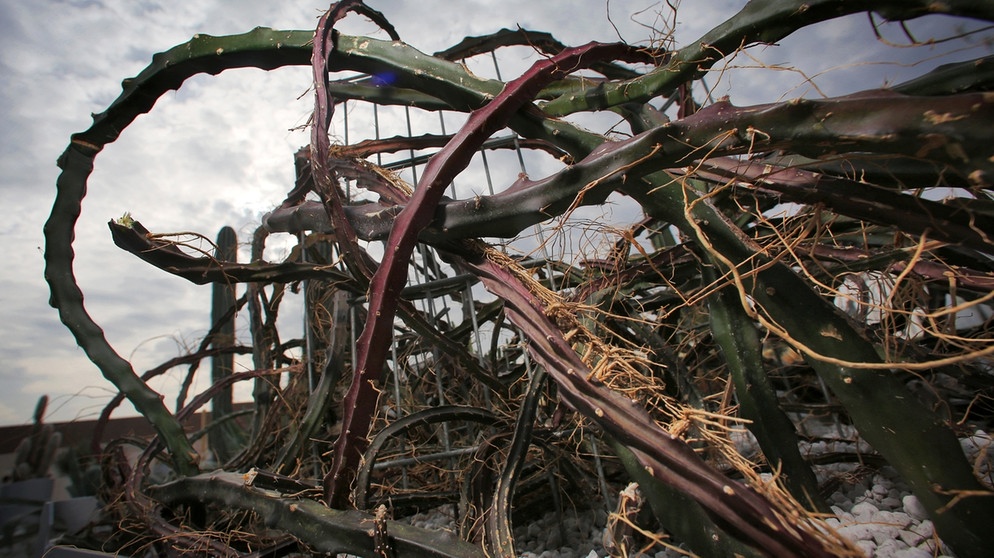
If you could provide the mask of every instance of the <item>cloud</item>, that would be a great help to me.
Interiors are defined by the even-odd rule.
[[[0,266],[0,321],[5,325],[0,344],[6,367],[1,371],[0,422],[29,420],[38,394],[47,393],[61,402],[52,416],[63,419],[90,413],[110,388],[46,304],[49,292],[42,278],[42,225],[54,200],[57,158],[73,133],[88,127],[91,113],[102,111],[121,91],[121,81],[142,71],[154,54],[184,42],[196,33],[219,35],[241,33],[260,25],[281,28],[311,29],[326,4],[250,1],[169,2],[147,0],[131,2],[89,1],[7,2],[0,4],[0,166],[0,246],[9,265]],[[127,211],[155,232],[197,231],[211,238],[222,225],[235,226],[241,242],[248,242],[262,214],[280,202],[293,183],[292,154],[309,139],[305,126],[311,105],[308,69],[290,68],[269,72],[247,69],[190,79],[179,91],[165,95],[150,114],[143,115],[98,157],[77,229],[75,269],[89,309],[115,348],[141,372],[175,355],[207,329],[209,290],[152,268],[112,245],[106,223]],[[514,0],[504,2],[432,0],[370,0],[396,26],[402,38],[427,54],[452,46],[468,35],[481,35],[515,25],[551,33],[564,43],[578,45],[591,40],[645,42],[659,39],[669,19],[665,4],[618,0],[569,3]],[[915,75],[943,60],[909,67],[923,52],[893,48],[873,41],[865,16],[820,25],[781,42],[781,47],[756,47],[749,51],[766,64],[788,63],[802,67],[826,93],[850,92]],[[811,94],[800,74],[743,68],[708,81],[720,91],[733,92],[736,104],[778,100],[784,93]],[[694,40],[744,4],[741,0],[681,5],[675,39],[680,46]],[[506,187],[520,170],[515,156],[504,153],[490,156],[495,189]],[[501,62],[502,77],[510,80],[538,58],[529,48],[510,50]],[[406,111],[390,107],[381,112],[381,135],[407,134]],[[371,113],[355,107],[350,114],[350,141],[374,136]],[[460,196],[487,193],[487,176],[478,168],[456,179]],[[587,220],[623,219],[631,210],[618,205],[577,212]],[[562,167],[557,161],[535,157],[526,161],[526,172],[537,179]],[[385,35],[363,18],[351,15],[341,24],[344,33]],[[415,133],[442,131],[437,115],[410,113]],[[268,244],[272,258],[287,252],[294,239],[274,236]],[[470,66],[482,76],[495,76],[493,63],[483,58]],[[900,65],[853,65],[852,60],[899,61]],[[154,384],[175,394],[176,375]],[[446,117],[447,132],[454,133],[459,119]],[[913,31],[926,35],[925,23],[915,21]],[[852,41],[853,28],[870,43]],[[345,132],[339,119],[333,129],[340,138]],[[962,58],[978,55],[976,49],[958,54]],[[756,65],[740,56],[734,64]],[[587,243],[600,242],[589,232]],[[821,75],[830,65],[840,68]]]

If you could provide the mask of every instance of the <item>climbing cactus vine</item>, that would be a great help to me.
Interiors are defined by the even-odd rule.
[[[120,393],[100,420],[125,398],[153,425],[157,437],[126,460],[126,440],[102,447],[108,522],[130,525],[94,548],[243,554],[300,550],[375,556],[517,556],[514,522],[528,520],[528,509],[562,511],[564,495],[579,487],[597,495],[588,505],[613,509],[622,489],[635,481],[652,514],[611,515],[616,529],[621,516],[700,555],[858,556],[858,548],[824,524],[827,488],[837,483],[817,457],[803,454],[804,423],[820,412],[872,448],[870,454],[832,455],[832,460],[892,467],[925,508],[940,538],[960,556],[983,556],[994,511],[991,485],[966,458],[956,436],[991,425],[994,195],[994,74],[990,57],[942,66],[903,83],[830,97],[788,99],[755,106],[700,95],[700,80],[742,48],[776,42],[818,23],[857,13],[900,22],[937,13],[994,22],[994,2],[755,0],[687,46],[648,48],[619,43],[569,46],[538,30],[507,30],[466,40],[434,56],[403,42],[388,17],[360,0],[333,3],[313,30],[257,29],[228,37],[201,35],[159,54],[85,130],[74,135],[61,157],[57,196],[45,228],[45,271],[53,306],[88,356]],[[148,264],[218,291],[211,332],[198,349],[141,374],[111,346],[87,311],[73,271],[75,224],[98,154],[162,96],[193,76],[247,67],[269,69],[308,65],[314,102],[310,143],[287,155],[297,177],[251,237],[251,262],[237,262],[233,230],[222,230],[216,251],[195,251],[149,231],[156,216],[127,214],[108,223],[114,244]],[[612,228],[610,249],[567,257],[519,258],[492,240],[510,241],[538,227],[550,233],[581,225],[569,216],[621,195],[637,209],[630,222]],[[333,119],[356,104],[463,115],[456,131],[341,143],[329,133]],[[451,187],[479,157],[509,149],[559,161],[558,170],[545,176],[496,176],[490,193],[460,198]],[[148,380],[174,367],[187,366],[190,380],[205,357],[215,361],[210,387],[169,409]],[[523,44],[541,53],[528,70],[505,81],[474,75],[461,61]],[[304,291],[306,334],[292,340],[276,325],[283,299]],[[455,509],[452,531],[430,531],[401,521],[414,512]],[[389,39],[345,35],[335,27],[345,17],[365,17],[380,27]],[[298,245],[283,262],[262,258],[268,236],[294,234]],[[613,133],[595,133],[573,123],[575,116],[596,112],[616,115]],[[213,400],[216,420],[201,433],[184,431],[182,422]],[[231,406],[232,385],[251,380],[255,386],[250,410]],[[238,312],[248,314],[248,339],[231,329]],[[734,443],[747,430],[759,449],[750,454]],[[252,371],[231,366],[234,354],[252,355]],[[383,165],[381,155],[411,153],[407,163]],[[612,532],[614,553],[634,539]],[[211,440],[209,456],[194,449],[200,435]],[[155,461],[168,465],[168,476],[152,474]]]

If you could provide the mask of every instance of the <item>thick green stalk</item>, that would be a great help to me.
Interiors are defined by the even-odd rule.
[[[589,379],[591,371],[545,312],[543,303],[539,301],[510,269],[511,263],[498,264],[493,253],[486,256],[469,254],[461,261],[477,275],[489,291],[505,300],[507,317],[530,339],[528,351],[559,386],[560,396],[572,407],[603,429],[605,433],[635,452],[642,468],[661,482],[689,496],[715,517],[720,518],[745,541],[778,556],[829,556],[833,553],[826,540],[817,540],[809,533],[785,522],[770,502],[749,488],[726,477],[705,464],[685,442],[660,428],[637,403]],[[464,246],[463,252],[472,250]]]
[[[871,11],[885,11],[889,19],[908,19],[932,13],[953,14],[986,19],[994,19],[994,2],[970,0],[950,0],[943,2],[918,0],[752,0],[739,12],[685,47],[675,52],[667,63],[637,78],[591,87],[581,94],[571,93],[543,105],[543,110],[551,116],[558,117],[581,111],[602,110],[632,102],[644,103],[658,96],[670,96],[681,84],[690,82],[741,47],[757,43],[772,44],[800,29],[818,22],[850,14]]]
[[[819,494],[818,483],[813,471],[800,453],[794,425],[780,408],[778,400],[763,365],[761,341],[754,321],[749,318],[733,288],[726,287],[711,296],[707,302],[712,333],[726,361],[743,417],[749,420],[748,428],[756,438],[770,466],[779,471],[781,480],[796,500],[816,511],[830,513],[830,509]],[[718,278],[711,265],[701,265],[705,284],[713,284]]]
[[[275,472],[284,473],[294,470],[310,441],[312,436],[326,419],[328,415],[328,408],[334,400],[334,388],[345,372],[344,363],[347,355],[344,350],[347,331],[346,326],[348,318],[348,303],[345,291],[336,290],[332,296],[331,308],[329,313],[332,319],[329,328],[331,338],[327,344],[327,360],[317,383],[313,388],[308,398],[306,411],[297,426],[290,434],[290,439],[284,446],[276,460]],[[314,360],[309,364],[316,368],[317,360],[311,353]]]
[[[782,263],[771,262],[716,210],[707,203],[696,201],[694,194],[677,183],[654,189],[644,182],[638,191],[632,186],[628,191],[653,215],[676,224],[687,234],[693,236],[723,263],[723,272],[732,263],[742,278],[740,294],[752,296],[766,319],[781,329],[796,346],[809,353],[809,363],[843,404],[863,438],[885,457],[911,486],[915,494],[929,512],[940,536],[962,556],[984,556],[986,534],[994,521],[994,497],[968,497],[947,508],[957,493],[988,493],[976,479],[953,432],[906,387],[904,377],[891,369],[858,367],[845,363],[880,364],[880,359],[873,345],[856,332],[845,316]],[[684,213],[688,202],[694,204],[688,215]]]
[[[389,542],[397,556],[424,558],[482,558],[484,554],[481,548],[470,543],[459,540],[446,531],[431,531],[417,528],[401,522],[385,521],[387,541],[377,541],[373,535],[375,519],[373,515],[353,510],[345,511],[331,509],[317,501],[287,497],[267,491],[245,486],[242,474],[221,472],[189,477],[149,488],[150,495],[167,506],[182,504],[213,505],[234,511],[249,511],[259,516],[269,527],[292,535],[302,541],[311,549],[319,553],[375,556],[376,542]]]
[[[214,282],[212,288],[211,325],[217,328],[211,340],[211,347],[216,350],[221,348],[233,346],[235,341],[235,289],[232,283]],[[209,443],[218,463],[223,464],[236,453],[240,437],[232,428],[234,424],[228,423],[222,427],[212,430],[208,437]],[[231,227],[225,226],[219,231],[216,242],[215,259],[220,262],[237,261],[237,235]],[[234,369],[234,353],[216,354],[211,357],[211,381],[216,383],[231,375]],[[219,420],[232,412],[232,391],[230,387],[219,391],[212,401],[212,420]]]
[[[738,540],[717,523],[699,504],[684,494],[661,482],[646,470],[644,466],[630,449],[610,436],[605,436],[613,451],[618,457],[632,479],[638,483],[640,489],[648,501],[653,512],[667,532],[673,535],[677,541],[685,544],[697,555],[707,558],[725,558],[733,556],[748,558],[758,558],[766,554]]]
[[[442,51],[436,53],[432,56],[448,60],[460,60],[490,52],[495,52],[498,48],[519,45],[535,49],[545,54],[552,55],[558,54],[569,47],[556,39],[549,33],[518,28],[513,30],[505,28],[489,35],[474,37],[466,37],[460,43]],[[591,65],[591,69],[596,71],[609,78],[616,79],[634,78],[638,73],[621,65],[608,62],[598,62]],[[647,51],[646,62],[652,59]]]
[[[516,485],[531,445],[532,433],[539,402],[546,384],[546,372],[540,368],[533,372],[519,410],[513,437],[506,458],[504,467],[497,479],[492,505],[485,515],[485,529],[486,537],[485,544],[491,556],[505,558],[515,558],[514,540],[510,518],[512,502]]]
[[[86,155],[72,144],[59,161],[64,169],[57,183],[59,192],[45,228],[46,244],[45,256],[46,262],[45,276],[51,288],[50,304],[59,310],[61,320],[69,328],[88,357],[117,388],[126,395],[139,412],[151,422],[169,449],[176,468],[182,474],[195,474],[199,456],[187,439],[180,425],[167,409],[160,396],[139,378],[129,362],[117,354],[104,337],[103,331],[89,315],[83,305],[83,295],[77,284],[72,270],[74,226],[80,211],[80,203],[86,189],[86,178],[92,170],[92,155]]]
[[[115,141],[123,130],[139,115],[149,111],[162,93],[179,87],[187,77],[200,72],[214,74],[231,67],[252,66],[267,69],[306,62],[308,50],[297,48],[311,40],[308,32],[281,32],[261,28],[245,34],[229,37],[196,36],[189,42],[154,56],[152,64],[135,77],[124,81],[122,94],[102,113],[95,115],[91,127],[72,136],[71,142],[57,163],[63,169],[57,181],[57,195],[46,226],[45,275],[51,290],[50,304],[59,310],[60,317],[90,359],[153,425],[168,448],[177,469],[181,474],[195,474],[199,458],[179,424],[166,408],[160,396],[139,378],[129,362],[117,354],[105,338],[102,330],[84,309],[82,293],[73,274],[73,247],[74,231],[96,155],[109,143]]]
[[[944,95],[972,91],[988,91],[994,88],[994,56],[988,56],[979,59],[947,64],[941,66],[926,74],[894,86],[890,89],[909,95]]]

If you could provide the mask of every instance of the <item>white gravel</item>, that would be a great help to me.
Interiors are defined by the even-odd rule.
[[[871,474],[861,475],[854,464],[836,464],[816,468],[821,479],[844,474],[852,482],[843,482],[829,500],[836,517],[827,519],[827,523],[862,549],[868,558],[926,558],[955,556],[937,537],[932,523],[926,516],[925,510],[906,484],[899,479],[892,468],[886,466]],[[598,509],[575,512],[565,511],[560,518],[554,513],[549,513],[536,522],[515,528],[516,549],[522,558],[601,558],[608,555],[603,546],[604,529],[607,518],[607,511]],[[977,430],[974,435],[960,440],[961,444],[979,476],[989,483],[994,465],[994,451],[989,433]],[[802,444],[802,450],[814,454],[839,451],[869,451],[867,445],[841,441]],[[422,514],[410,518],[411,523],[419,527],[451,529],[452,518],[439,514]],[[675,558],[687,555],[673,550],[662,550],[655,548],[645,558]]]

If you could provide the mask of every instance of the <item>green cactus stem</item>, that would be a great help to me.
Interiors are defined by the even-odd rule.
[[[242,474],[218,472],[183,478],[166,484],[150,487],[149,494],[164,505],[173,506],[180,504],[216,505],[226,509],[250,511],[256,514],[270,527],[292,535],[317,552],[334,554],[342,553],[360,556],[374,556],[374,537],[370,535],[376,516],[354,510],[335,510],[313,500],[284,497],[280,494],[246,486]],[[429,531],[398,522],[388,520],[385,526],[396,555],[418,558],[482,558],[485,554],[480,547],[457,539],[447,531]]]
[[[357,368],[345,401],[342,433],[335,444],[332,466],[325,483],[329,505],[344,508],[358,465],[358,460],[366,446],[371,419],[370,409],[374,408],[377,392],[373,378],[379,375],[386,358],[398,298],[407,274],[407,264],[417,242],[419,233],[430,223],[436,207],[451,179],[468,165],[476,150],[487,138],[502,127],[544,84],[565,73],[564,69],[574,70],[597,60],[622,58],[632,50],[626,45],[602,45],[590,44],[538,63],[522,77],[510,83],[491,103],[471,114],[467,123],[441,151],[430,160],[410,202],[397,217],[388,242],[389,249],[371,280],[369,318],[357,342]],[[315,39],[315,65],[321,65],[315,80],[324,81],[324,62],[328,54]],[[314,120],[324,122],[321,105],[328,102],[319,96]],[[312,148],[312,152],[322,152],[322,140]],[[321,176],[322,163],[313,167],[316,175]]]
[[[124,129],[139,115],[148,112],[163,93],[179,87],[187,77],[200,72],[214,74],[229,68],[247,66],[271,69],[285,65],[306,63],[310,49],[303,48],[311,38],[310,32],[282,32],[259,28],[246,34],[229,37],[196,36],[189,42],[154,56],[152,64],[134,78],[123,81],[123,93],[102,113],[96,115],[90,128],[73,136],[70,144],[58,161],[62,171],[57,182],[58,192],[46,226],[45,275],[51,290],[50,304],[59,310],[61,320],[74,335],[77,342],[107,379],[117,387],[154,426],[169,448],[171,457],[178,471],[184,474],[196,474],[199,456],[187,439],[178,423],[165,407],[160,396],[139,378],[128,361],[118,355],[106,340],[102,330],[84,309],[82,293],[73,274],[73,248],[74,230],[95,158],[105,145],[116,140]]]
[[[477,247],[463,246],[462,264],[474,270],[488,290],[505,300],[505,312],[530,340],[528,349],[534,359],[544,367],[559,387],[560,396],[570,405],[634,452],[644,470],[664,484],[689,496],[710,513],[729,525],[743,542],[762,548],[777,556],[832,556],[825,541],[813,539],[812,535],[787,524],[766,499],[747,487],[727,478],[703,463],[689,446],[657,426],[646,413],[633,402],[588,379],[590,371],[543,309],[543,305],[508,267],[491,261],[496,255],[484,256]]]
[[[697,555],[707,558],[726,558],[730,556],[741,556],[745,558],[758,558],[767,554],[738,540],[728,532],[694,500],[666,485],[645,470],[644,466],[629,448],[608,436],[606,439],[613,451],[619,458],[630,476],[638,483],[655,516],[659,519],[661,525],[679,541],[685,543]]]
[[[328,416],[328,410],[333,401],[334,389],[346,371],[343,362],[346,356],[342,349],[344,345],[348,310],[345,291],[336,290],[333,295],[332,306],[330,310],[332,335],[336,337],[329,345],[326,365],[324,366],[317,383],[312,389],[307,402],[307,407],[303,417],[276,459],[276,473],[293,470],[297,465],[312,437]]]
[[[22,481],[37,478],[42,478],[47,476],[62,440],[62,434],[54,429],[54,425],[44,423],[44,417],[48,402],[48,395],[42,395],[36,405],[31,433],[20,441],[15,449],[13,467],[11,478],[14,481]]]
[[[934,70],[926,74],[894,86],[893,90],[906,94],[919,95],[943,95],[971,91],[991,90],[994,85],[994,56],[988,56],[979,59],[947,64],[938,67]]]
[[[743,309],[737,294],[730,288],[726,287],[711,296],[708,303],[709,317],[713,335],[725,358],[734,385],[742,416],[750,421],[746,426],[756,438],[770,466],[779,472],[781,480],[795,499],[815,511],[831,513],[830,508],[820,495],[817,479],[810,466],[801,455],[794,425],[782,410],[762,363],[762,347],[757,327]],[[704,265],[702,270],[706,284],[713,284],[718,279],[711,266]]]
[[[589,88],[585,93],[571,93],[543,105],[543,110],[551,116],[560,117],[579,111],[600,110],[628,103],[644,103],[655,97],[671,95],[682,83],[688,83],[743,46],[760,43],[773,44],[801,28],[829,19],[860,12],[886,12],[888,19],[908,19],[932,13],[951,14],[990,20],[994,19],[994,5],[988,2],[977,2],[973,0],[953,0],[942,2],[923,0],[892,1],[888,0],[857,2],[842,0],[783,0],[779,1],[751,0],[737,13],[687,46],[673,53],[668,62],[639,77]]]
[[[874,347],[855,330],[844,315],[812,289],[797,275],[782,263],[772,262],[745,239],[738,230],[708,203],[695,203],[696,195],[678,184],[654,189],[643,183],[644,191],[637,197],[645,208],[658,217],[670,220],[710,249],[709,253],[722,262],[723,271],[728,272],[728,263],[739,266],[736,272],[743,280],[738,286],[740,293],[751,293],[763,315],[808,356],[807,360],[845,407],[861,435],[898,470],[930,514],[944,540],[964,556],[980,556],[987,526],[994,523],[994,498],[972,497],[948,507],[956,492],[978,494],[986,491],[974,476],[952,431],[911,393],[898,373],[880,366],[880,358]],[[695,221],[688,223],[683,207],[693,202],[693,209],[686,210]],[[865,363],[868,368],[858,368],[845,363]]]
[[[212,288],[211,323],[216,330],[212,336],[211,345],[214,349],[235,345],[235,288],[233,283],[214,282]],[[244,439],[234,423],[229,422],[224,425],[211,431],[208,436],[209,443],[218,463],[224,463],[237,452]],[[220,262],[237,262],[237,237],[233,228],[226,226],[221,229],[217,235],[214,259]],[[218,382],[231,375],[234,369],[234,353],[216,355],[211,357],[211,378],[214,383]],[[232,412],[232,389],[219,390],[212,402],[212,420],[221,420]]]
[[[546,373],[538,368],[533,373],[519,411],[512,440],[508,452],[504,467],[497,479],[493,501],[490,508],[485,514],[485,543],[490,556],[505,558],[515,558],[517,554],[514,547],[514,540],[510,518],[512,501],[516,484],[524,465],[531,442],[533,428],[539,401],[546,383]]]

